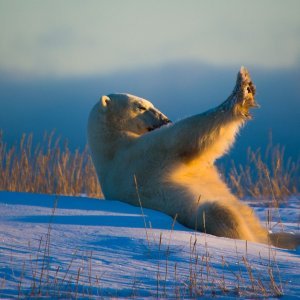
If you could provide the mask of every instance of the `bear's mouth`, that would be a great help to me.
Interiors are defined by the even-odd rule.
[[[153,127],[149,127],[147,128],[148,132],[155,130],[162,127],[163,126],[167,124],[173,123],[172,122],[172,121],[168,119],[164,120],[163,121],[161,124],[152,126]]]

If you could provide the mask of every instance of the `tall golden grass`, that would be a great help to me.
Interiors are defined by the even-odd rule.
[[[279,145],[274,146],[270,143],[263,156],[260,149],[254,151],[249,148],[247,155],[247,163],[244,165],[236,165],[233,160],[227,178],[229,185],[239,198],[243,198],[249,196],[256,199],[263,198],[270,198],[278,200],[284,200],[290,195],[299,193],[300,181],[300,159],[294,161],[290,158],[286,159],[284,155],[285,151],[284,147]]]
[[[71,151],[66,143],[61,147],[60,139],[55,137],[55,133],[46,134],[41,144],[33,145],[33,134],[27,135],[23,134],[21,140],[13,146],[9,147],[3,140],[3,134],[0,130],[0,190],[51,194],[74,195],[80,195],[84,194],[90,197],[94,197],[99,198],[103,197],[93,164],[87,147],[82,151],[77,150]],[[294,161],[284,158],[284,148],[280,146],[274,146],[270,145],[263,156],[260,150],[254,151],[249,148],[248,155],[248,159],[246,165],[236,165],[233,161],[228,174],[223,173],[229,185],[238,196],[242,198],[249,196],[253,198],[272,197],[272,199],[284,199],[289,195],[299,193],[300,181],[300,160]]]
[[[2,132],[0,132],[0,190],[24,192],[70,195],[78,195],[85,194],[91,197],[102,197],[101,189],[99,185],[95,171],[87,147],[82,151],[76,150],[72,152],[66,142],[62,149],[59,144],[60,142],[59,138],[54,139],[54,133],[45,134],[42,145],[38,144],[33,148],[33,138],[32,134],[28,135],[23,134],[22,138],[16,146],[8,147],[4,141]]]

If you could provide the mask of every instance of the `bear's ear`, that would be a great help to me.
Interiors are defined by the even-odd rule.
[[[106,97],[105,95],[101,97],[100,100],[100,104],[103,111],[106,111],[107,108],[110,104],[111,100],[107,95]]]

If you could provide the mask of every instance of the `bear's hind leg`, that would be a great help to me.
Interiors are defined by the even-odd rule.
[[[231,207],[221,204],[218,202],[212,202],[201,205],[198,210],[197,221],[197,229],[200,231],[217,236],[243,240],[256,241],[255,235],[251,231],[238,211]]]

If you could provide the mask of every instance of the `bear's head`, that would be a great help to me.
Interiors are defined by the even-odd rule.
[[[149,132],[171,122],[166,116],[153,106],[153,104],[146,100],[129,94],[112,94],[101,97],[99,103],[96,104],[92,111],[90,116],[94,121],[97,120],[98,126],[104,125],[111,130],[116,130],[119,132],[126,132],[139,135]]]

